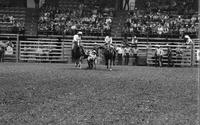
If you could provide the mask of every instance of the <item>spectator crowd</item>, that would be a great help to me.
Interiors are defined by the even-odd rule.
[[[191,1],[182,0],[184,1],[173,0],[170,4],[165,3],[164,5],[160,5],[159,2],[148,0],[148,2],[146,2],[145,9],[141,10],[137,9],[137,8],[129,13],[129,17],[126,19],[123,31],[124,36],[135,36],[133,35],[139,36],[160,37],[176,37],[183,38],[184,34],[188,34],[192,37],[197,37],[199,19],[197,14],[191,5],[192,5]]]
[[[112,13],[113,10],[108,8],[102,8],[104,7],[98,5],[98,1],[93,0],[89,0],[91,1],[83,2],[77,1],[77,3],[67,7],[65,6],[54,6],[46,4],[45,3],[41,9],[38,26],[39,34],[43,33],[65,35],[73,35],[79,31],[83,31],[84,35],[88,35],[99,36],[106,35],[110,34],[111,30],[110,26],[111,26],[113,14]]]
[[[0,20],[0,24],[3,25],[8,26],[8,24],[11,28],[11,32],[14,33],[24,33],[25,28],[24,27],[24,22],[22,21],[17,20],[14,16],[7,14],[3,14]]]

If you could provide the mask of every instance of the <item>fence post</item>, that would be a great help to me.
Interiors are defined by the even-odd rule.
[[[16,62],[19,62],[19,57],[20,49],[19,45],[20,43],[19,38],[19,34],[17,34],[16,49]]]
[[[64,41],[62,41],[62,58],[63,62],[65,62],[64,55]]]
[[[193,66],[194,62],[194,46],[195,45],[191,44],[191,66]]]
[[[147,43],[146,50],[146,64],[148,67],[148,53],[149,45]]]

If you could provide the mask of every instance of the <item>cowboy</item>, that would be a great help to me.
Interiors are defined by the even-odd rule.
[[[118,64],[118,65],[122,65],[122,63],[123,57],[122,59],[123,55],[123,50],[122,45],[118,45],[116,49],[117,50]]]
[[[186,44],[189,45],[194,44],[192,40],[189,36],[190,35],[185,35],[185,37],[184,37],[186,41]]]
[[[92,69],[94,64],[96,70],[97,58],[97,54],[95,50],[91,50],[93,51],[89,51],[88,57],[87,60],[88,64],[88,68]]]
[[[109,35],[105,37],[105,43],[108,44],[112,44],[112,37]]]
[[[73,50],[75,44],[76,44],[80,47],[82,47],[81,41],[82,33],[80,30],[76,35],[73,36],[72,47]]]
[[[172,59],[172,54],[173,56],[172,49],[167,43],[168,48],[167,49],[167,55],[168,63],[168,67],[170,67],[174,65]]]
[[[129,63],[130,51],[130,47],[126,46],[124,49],[125,56],[124,54],[125,61],[125,65],[128,65]]]
[[[114,45],[112,43],[112,37],[109,35],[105,37],[105,44],[104,45],[109,47],[114,48]]]
[[[161,46],[157,45],[156,51],[155,54],[156,63],[155,61],[156,66],[162,67],[162,60],[164,53],[164,51],[159,47]]]
[[[95,50],[91,50],[93,51],[89,51],[88,60],[95,60],[97,56],[97,54]]]
[[[132,47],[132,51],[133,57],[135,60],[135,62],[133,62],[133,65],[138,65],[138,49],[136,45],[135,45],[133,49]]]
[[[138,40],[136,36],[132,37],[132,38],[131,42],[132,46],[137,46]]]
[[[81,40],[82,34],[84,34],[80,31],[75,35],[74,35],[72,43],[72,57],[74,57],[74,53],[75,54],[73,50],[76,44],[77,46],[78,47],[79,47],[81,51],[81,53],[82,51],[84,56],[85,54]]]

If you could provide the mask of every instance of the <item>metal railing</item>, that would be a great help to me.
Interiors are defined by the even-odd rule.
[[[14,49],[13,56],[9,56],[16,62],[59,62],[70,63],[71,61],[71,52],[72,36],[65,36],[67,37],[59,36],[50,36],[46,37],[42,36],[36,37],[29,36],[22,39],[19,35],[13,34],[1,34],[0,36],[0,40],[11,40],[14,45],[13,51]],[[169,45],[172,49],[172,59],[175,65],[178,66],[194,66],[199,64],[199,60],[197,60],[197,52],[200,48],[200,43],[198,39],[197,39],[193,41],[195,42],[194,46],[182,45],[180,47],[183,52],[181,60],[177,60],[176,51],[177,46],[179,42],[176,42],[172,44],[174,45]],[[155,45],[160,45],[162,49],[163,47],[165,54],[168,47],[165,42],[153,42],[139,41],[138,44],[138,57],[140,57],[146,59],[146,65],[151,65],[155,64],[155,60],[154,56],[155,50]],[[99,44],[103,44],[104,38],[102,37],[91,37],[87,36],[89,37],[83,37],[83,45],[85,49],[92,49],[95,43]],[[113,43],[116,45],[121,44],[122,40],[121,38],[113,38]],[[168,56],[164,55],[163,60],[163,64],[167,66],[167,57]],[[132,57],[130,57],[130,60],[132,60]]]

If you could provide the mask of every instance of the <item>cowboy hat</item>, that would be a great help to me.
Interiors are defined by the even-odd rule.
[[[82,35],[83,34],[80,30],[77,34]]]
[[[188,39],[190,39],[189,35],[185,35],[184,37]]]

